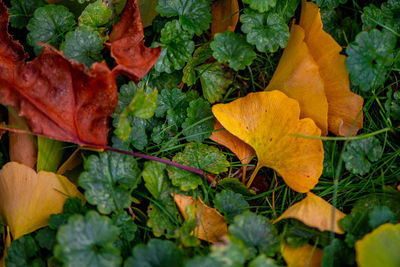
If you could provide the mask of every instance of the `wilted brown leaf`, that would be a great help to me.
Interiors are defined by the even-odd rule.
[[[214,243],[220,241],[223,236],[228,235],[227,225],[225,221],[223,216],[215,209],[208,206],[204,204],[199,197],[196,202],[193,197],[176,194],[172,195],[180,211],[186,220],[186,207],[191,205],[194,206],[197,220],[197,226],[194,231],[193,235],[203,240]]]

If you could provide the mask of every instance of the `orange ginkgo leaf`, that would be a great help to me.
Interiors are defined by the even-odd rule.
[[[274,221],[274,223],[284,219],[293,218],[298,220],[311,227],[317,228],[321,231],[333,231],[339,234],[343,234],[344,232],[339,225],[340,220],[345,217],[345,214],[340,211],[323,199],[308,191],[307,197],[288,208],[279,218]],[[331,224],[334,219],[334,225]]]
[[[327,33],[323,29],[319,8],[315,3],[303,1],[299,25],[305,30],[305,41],[314,59],[318,64],[320,74],[324,82],[324,88],[328,103],[328,125],[329,131],[337,135],[345,136],[349,135],[355,135],[359,129],[363,128],[363,116],[362,111],[363,101],[362,97],[350,91],[349,79],[345,64],[345,56],[340,54],[342,49],[338,43]]]
[[[242,164],[248,164],[256,154],[253,148],[241,140],[224,129],[222,125],[216,120],[214,127],[214,131],[209,138],[214,141],[228,148],[238,157]]]
[[[306,138],[302,136],[320,136],[321,131],[311,119],[307,118],[299,120],[300,112],[300,108],[297,101],[288,97],[282,92],[276,90],[272,91],[251,93],[244,97],[227,104],[216,104],[211,108],[215,116],[225,129],[251,146],[255,151],[258,158],[258,164],[249,181],[248,186],[251,184],[259,169],[264,166],[275,169],[285,181],[289,187],[299,192],[308,192],[317,184],[323,168],[323,153],[322,141],[318,139]]]
[[[281,248],[282,255],[288,267],[318,267],[322,266],[323,252],[321,249],[315,247],[308,244],[304,246],[295,248],[287,244],[283,244]]]
[[[299,25],[293,25],[291,29],[289,40],[280,60],[277,68],[266,90],[279,90],[285,93],[286,95],[299,101],[301,113],[300,118],[312,118],[317,125],[321,129],[322,135],[327,135],[328,131],[328,104],[324,90],[324,84],[319,72],[318,66],[311,55],[309,50],[304,40],[304,31]]]
[[[0,171],[0,214],[3,218],[5,223],[9,226],[14,239],[18,238],[25,234],[32,232],[49,224],[47,220],[51,214],[61,213],[65,202],[68,197],[82,197],[76,186],[69,181],[66,177],[49,172],[41,171],[37,173],[32,169],[22,164],[14,162],[8,162]]]
[[[111,43],[111,54],[118,64],[112,71],[117,75],[122,74],[137,82],[149,71],[156,62],[161,52],[161,48],[150,48],[146,47],[143,40],[144,36],[143,26],[137,0],[127,0],[126,4],[123,11],[120,19],[113,29],[110,35]]]
[[[218,0],[213,2],[211,11],[213,18],[211,25],[211,31],[212,37],[217,33],[222,33],[228,30],[233,32],[238,22],[239,16],[239,7],[238,0]]]
[[[195,213],[197,220],[197,226],[193,234],[195,236],[202,240],[214,243],[220,241],[223,236],[228,235],[228,228],[223,216],[217,210],[206,205],[203,202],[199,197],[196,202],[193,197],[184,195],[174,194],[174,200],[183,216],[186,220],[186,207],[192,205],[195,209]]]

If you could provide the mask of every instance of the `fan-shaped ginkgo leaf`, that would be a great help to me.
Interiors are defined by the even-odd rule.
[[[195,214],[197,219],[198,225],[194,231],[193,235],[203,240],[214,243],[220,241],[223,236],[228,235],[228,228],[223,216],[217,210],[206,205],[203,202],[199,197],[196,202],[193,197],[184,195],[174,194],[174,200],[183,216],[186,220],[186,207],[192,205],[195,209]]]
[[[343,234],[344,232],[339,225],[340,220],[345,217],[345,214],[340,211],[323,199],[308,191],[307,197],[288,208],[279,218],[274,221],[274,223],[287,218],[293,218],[298,220],[311,227],[317,228],[321,231],[333,231],[339,234]],[[332,219],[334,219],[334,225],[332,225]]]
[[[76,186],[69,181],[66,177],[50,172],[41,171],[37,173],[32,169],[22,164],[14,162],[8,162],[0,171],[0,214],[4,219],[6,224],[9,226],[14,239],[48,225],[47,219],[53,214],[62,212],[64,203],[68,197],[82,197]]]
[[[320,74],[324,82],[324,88],[328,103],[328,125],[329,131],[337,135],[347,136],[348,135],[355,135],[359,129],[363,128],[363,116],[362,111],[363,101],[362,97],[350,91],[349,79],[345,64],[345,56],[340,54],[342,49],[338,43],[327,33],[323,29],[319,8],[315,3],[303,1],[300,18],[300,26],[305,30],[305,41],[309,49],[311,54],[318,65]]]
[[[301,113],[300,118],[312,118],[322,132],[322,135],[327,135],[328,131],[328,103],[325,94],[323,81],[319,73],[319,69],[317,64],[311,55],[309,50],[304,40],[304,31],[299,25],[293,25],[290,34],[290,38],[281,58],[277,68],[266,90],[279,90],[285,93],[286,95],[299,101]]]
[[[293,247],[288,244],[283,244],[281,248],[282,255],[287,264],[288,267],[320,267],[322,263],[323,255],[323,251],[320,249],[311,245],[307,244],[301,247]]]
[[[280,91],[274,91],[251,93],[244,97],[227,104],[218,104],[213,106],[212,110],[215,116],[225,129],[248,144],[253,147],[258,158],[258,164],[250,179],[248,186],[250,185],[259,169],[264,166],[271,168],[277,171],[291,188],[299,192],[307,192],[313,188],[317,183],[323,168],[323,153],[322,141],[318,139],[306,138],[302,136],[320,136],[321,131],[310,118],[299,120],[300,112],[300,108],[297,101],[288,97]]]
[[[215,122],[213,134],[208,138],[228,148],[238,157],[242,164],[248,164],[256,154],[253,148],[241,140],[224,129],[222,125],[217,121]]]
[[[213,37],[217,33],[222,33],[227,30],[234,31],[238,21],[239,17],[239,7],[238,0],[217,0],[212,4],[211,8],[211,12],[213,17],[213,21],[211,24],[211,32]]]

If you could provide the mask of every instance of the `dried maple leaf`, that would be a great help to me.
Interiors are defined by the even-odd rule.
[[[144,37],[143,26],[138,5],[136,0],[128,0],[125,6],[120,19],[118,23],[114,26],[110,36],[111,55],[116,61],[118,65],[112,71],[117,75],[122,74],[137,82],[149,71],[156,62],[161,52],[161,48],[149,48],[144,45]]]
[[[68,197],[83,197],[79,192],[75,185],[70,182],[66,177],[49,172],[41,171],[37,173],[32,169],[22,164],[14,162],[8,162],[0,171],[0,214],[5,219],[5,223],[10,227],[14,239],[17,239],[23,235],[34,231],[49,224],[47,220],[51,214],[61,213],[65,202]]]
[[[248,186],[249,186],[260,168],[264,166],[272,168],[277,171],[291,188],[299,192],[308,192],[317,184],[323,168],[323,156],[322,140],[307,138],[295,135],[316,136],[320,136],[321,131],[310,118],[299,120],[300,110],[299,105],[297,101],[288,97],[280,91],[269,91],[267,92],[251,93],[244,97],[227,104],[218,104],[213,106],[212,110],[215,116],[225,129],[251,146],[256,152],[258,159],[258,164],[250,179]]]
[[[311,245],[307,244],[301,247],[293,247],[288,244],[283,244],[281,248],[282,255],[288,267],[320,267],[322,264],[323,254],[322,250]]]
[[[239,7],[238,0],[218,0],[212,3],[211,11],[213,18],[211,25],[211,31],[212,37],[217,33],[222,33],[228,30],[233,32],[238,22],[239,16]]]
[[[327,135],[328,131],[328,104],[324,90],[324,84],[319,72],[319,67],[311,55],[309,50],[304,40],[304,31],[299,25],[293,25],[291,29],[289,40],[275,72],[266,90],[279,90],[285,93],[286,95],[299,101],[301,113],[301,118],[311,118],[321,130],[323,135]]]
[[[195,207],[195,212],[198,223],[196,228],[193,234],[200,239],[210,242],[216,242],[220,241],[223,236],[228,235],[228,228],[223,216],[215,209],[208,206],[204,204],[199,197],[196,202],[193,197],[184,195],[174,194],[173,196],[176,203],[180,211],[186,220],[186,207],[191,205]]]
[[[345,217],[345,214],[340,211],[323,199],[308,191],[307,197],[288,208],[279,218],[274,221],[274,223],[284,219],[293,218],[298,220],[311,227],[317,228],[321,231],[333,231],[339,234],[344,234],[344,231],[340,228],[339,223],[340,220]],[[334,225],[332,225],[332,219],[334,219]]]
[[[238,157],[242,164],[248,164],[252,159],[255,155],[255,152],[253,148],[241,140],[224,129],[222,125],[217,121],[214,126],[214,131],[209,138],[214,141],[228,148]]]
[[[92,65],[90,72],[86,72],[86,67],[73,61],[69,61],[61,53],[50,47],[46,46],[38,57],[28,63],[24,61],[26,56],[21,45],[17,42],[12,40],[11,36],[7,33],[8,21],[8,15],[6,7],[1,2],[0,7],[0,92],[2,104],[15,107],[21,116],[25,117],[33,133],[60,140],[91,146],[106,146],[107,138],[109,119],[117,105],[117,88],[114,76],[105,63],[96,63]]]

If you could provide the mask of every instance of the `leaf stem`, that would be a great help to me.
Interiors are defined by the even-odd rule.
[[[178,163],[174,161],[169,160],[160,158],[153,156],[140,153],[122,150],[111,147],[105,146],[104,150],[118,153],[128,155],[133,157],[137,157],[162,163],[182,169],[193,173],[203,177],[205,176],[207,180],[212,186],[216,186],[215,176],[206,172],[202,170]]]

